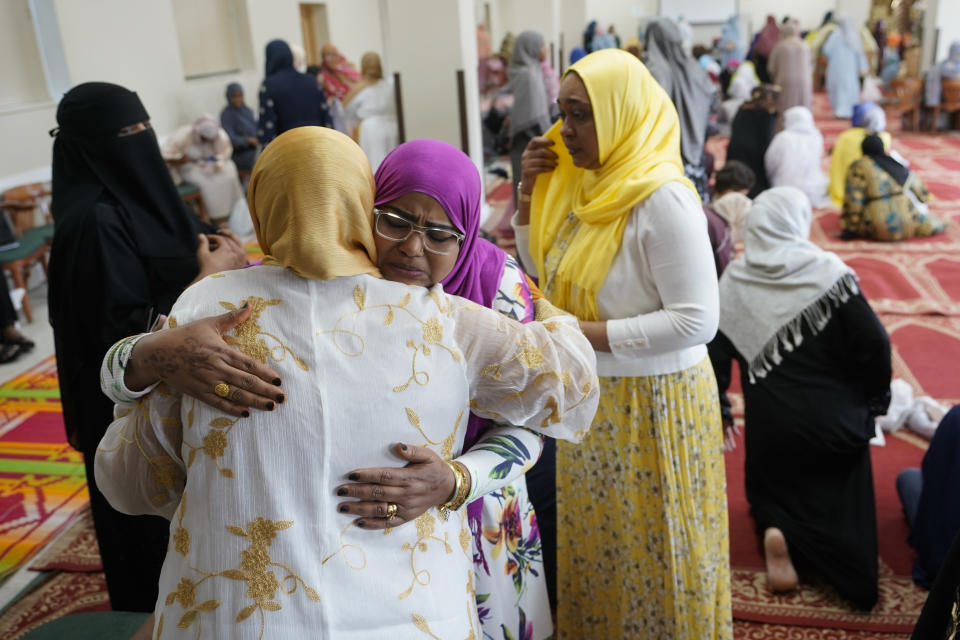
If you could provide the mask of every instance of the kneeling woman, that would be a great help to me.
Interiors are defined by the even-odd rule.
[[[874,433],[874,416],[886,412],[891,374],[890,344],[885,330],[859,290],[855,274],[839,258],[808,241],[811,215],[809,200],[795,187],[776,187],[757,197],[747,220],[744,256],[730,264],[720,280],[720,329],[709,349],[722,394],[730,385],[732,359],[739,362],[745,403],[746,493],[759,532],[763,534],[769,585],[774,592],[795,589],[798,569],[808,569],[823,576],[859,609],[872,609],[878,596],[877,530],[869,442]],[[725,408],[724,427],[732,427],[732,417]]]
[[[897,241],[934,235],[945,230],[945,224],[928,213],[926,204],[928,193],[921,180],[895,159],[885,153],[883,140],[877,135],[868,135],[862,143],[863,156],[849,167],[846,179],[845,194],[841,218],[841,226],[845,238],[861,238],[884,241]]]

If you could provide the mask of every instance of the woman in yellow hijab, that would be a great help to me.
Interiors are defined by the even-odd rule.
[[[563,78],[558,102],[563,119],[525,150],[516,227],[518,249],[528,272],[538,274],[545,297],[576,316],[597,353],[602,399],[588,439],[578,447],[557,445],[557,552],[558,630],[560,638],[728,638],[732,637],[726,501],[721,422],[715,381],[705,346],[717,331],[718,293],[705,217],[693,185],[683,176],[678,115],[668,96],[639,61],[627,52],[607,49],[590,54],[572,66]]]

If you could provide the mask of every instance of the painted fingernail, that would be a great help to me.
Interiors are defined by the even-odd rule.
[[[269,411],[270,411],[274,410],[275,406],[276,405],[272,402],[268,402],[266,405],[266,409]]]
[[[275,398],[278,403],[283,403],[285,399],[285,396],[282,394],[277,394]]]
[[[346,496],[348,491],[344,488],[339,488],[336,492],[338,496]]]
[[[249,417],[250,415],[249,411],[245,410],[243,412],[242,410],[241,416],[245,418]]]
[[[348,506],[346,505],[341,505],[338,510],[342,513],[347,513],[349,510]]]
[[[247,303],[246,300],[240,308],[242,310],[246,308],[248,305],[248,301]]]
[[[281,379],[279,378],[274,378],[272,382],[273,385],[276,386],[280,386],[281,384]]]
[[[348,474],[348,479],[355,481],[359,480],[359,474],[355,473],[352,473]]]
[[[401,450],[405,451],[409,448],[403,443],[401,443],[400,446]]]
[[[362,528],[365,526],[365,525],[363,521],[357,521],[356,524],[357,527]]]

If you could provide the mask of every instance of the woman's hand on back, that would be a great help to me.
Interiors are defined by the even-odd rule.
[[[335,491],[338,496],[357,500],[339,503],[338,508],[339,513],[357,516],[356,525],[364,529],[383,529],[396,526],[414,520],[429,509],[444,503],[450,498],[455,486],[455,478],[452,470],[440,456],[428,448],[400,443],[395,448],[396,453],[409,463],[403,468],[377,468],[359,469],[346,474],[351,483],[340,485]],[[396,515],[387,519],[387,509],[390,504],[397,505]]]
[[[220,272],[244,267],[247,263],[245,247],[242,240],[231,231],[224,229],[215,234],[202,234],[198,236],[197,257],[200,269],[196,280]]]
[[[227,345],[221,336],[249,318],[251,308],[246,306],[238,310],[198,320],[176,328],[169,328],[146,335],[137,342],[126,365],[124,381],[127,387],[134,390],[142,389],[156,382],[163,382],[175,390],[195,398],[233,416],[248,416],[250,408],[272,410],[285,399],[280,386],[280,377],[275,371]],[[214,391],[220,383],[228,386],[227,397],[222,397]]]

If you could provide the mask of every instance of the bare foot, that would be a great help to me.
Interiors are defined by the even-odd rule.
[[[152,613],[145,621],[142,627],[135,632],[130,638],[130,640],[151,640],[153,632],[155,617]]]
[[[772,527],[766,529],[764,533],[764,548],[767,574],[768,578],[768,586],[773,593],[793,591],[798,586],[798,576],[791,560],[784,534],[777,528]]]

